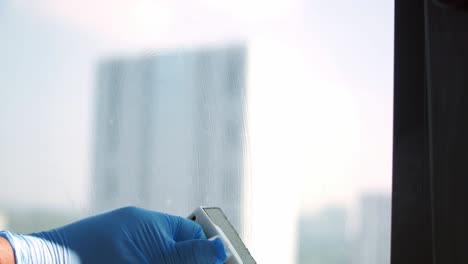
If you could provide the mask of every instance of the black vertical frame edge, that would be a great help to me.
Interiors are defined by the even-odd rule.
[[[433,263],[431,199],[429,169],[428,128],[425,59],[425,31],[424,0],[411,1],[403,0],[395,0],[395,7],[394,100],[393,167],[392,220],[391,264]]]

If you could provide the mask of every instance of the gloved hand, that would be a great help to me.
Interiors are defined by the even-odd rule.
[[[17,264],[95,264],[121,263],[138,264],[142,263],[149,264],[170,264],[189,263],[204,264],[223,263],[226,258],[224,247],[219,237],[212,241],[207,240],[200,226],[191,220],[134,207],[126,207],[85,219],[53,230],[27,235],[13,234],[7,231],[0,232],[0,236],[5,237],[13,247]]]

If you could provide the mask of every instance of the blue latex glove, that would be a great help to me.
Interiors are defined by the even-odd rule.
[[[92,217],[49,231],[27,235],[13,234],[7,231],[1,231],[0,235],[9,240],[14,250],[17,264],[75,264],[79,263],[86,264],[128,263],[135,264],[145,263],[152,264],[174,264],[178,263],[215,264],[223,263],[226,258],[224,247],[219,238],[212,241],[207,240],[200,226],[196,223],[187,219],[134,207],[127,207]]]

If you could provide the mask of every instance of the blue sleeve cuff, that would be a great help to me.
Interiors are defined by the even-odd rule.
[[[14,254],[15,262],[16,264],[20,264],[20,262],[18,262],[18,259],[16,247],[14,242],[12,234],[9,231],[5,230],[1,230],[0,233],[0,237],[2,237],[6,239],[10,244],[12,248]]]
[[[8,240],[14,252],[15,260],[15,264],[48,264],[52,263],[69,264],[79,264],[81,263],[77,255],[66,247],[62,245],[57,244],[52,241],[41,239],[41,238],[28,235],[14,234],[6,230],[4,231],[0,231],[0,235]]]

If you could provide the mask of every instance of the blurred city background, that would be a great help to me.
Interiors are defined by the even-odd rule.
[[[244,239],[258,263],[357,264],[390,263],[390,251],[393,73],[393,1],[298,0],[256,1],[168,0],[71,1],[49,0],[7,0],[0,2],[0,163],[0,228],[25,233],[52,228],[86,216],[127,205],[135,205],[186,217],[199,205],[220,206]]]

